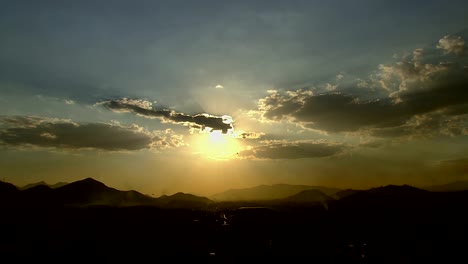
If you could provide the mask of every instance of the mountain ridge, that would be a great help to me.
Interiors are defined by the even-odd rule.
[[[58,182],[54,184],[49,184],[44,181],[39,181],[41,182],[32,183],[25,185],[21,187],[18,187],[19,190],[25,190],[36,186],[43,185],[47,186],[53,189],[60,187],[61,187],[68,184],[67,182]]]
[[[203,207],[213,202],[205,197],[201,197],[190,194],[179,193],[169,196],[164,195],[158,198],[154,198],[134,190],[122,191],[108,186],[92,178],[88,177],[56,188],[53,188],[46,184],[36,184],[23,190],[9,183],[0,182],[0,204],[5,205],[16,205],[30,207],[71,206],[76,206],[80,207],[87,206],[114,206],[118,207],[137,206],[149,206],[179,208]]]
[[[302,191],[307,190],[318,190],[329,196],[341,190],[337,188],[326,187],[322,186],[296,185],[284,184],[274,184],[272,185],[260,185],[248,188],[232,189],[209,196],[209,198],[215,201],[237,201],[260,200],[269,200],[282,199],[296,194]]]

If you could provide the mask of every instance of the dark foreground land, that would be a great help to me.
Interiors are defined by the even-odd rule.
[[[310,208],[295,208],[276,210],[258,208],[240,209],[228,212],[233,220],[225,223],[219,212],[200,210],[178,209],[161,209],[146,207],[113,208],[109,207],[38,209],[6,209],[2,211],[0,247],[1,257],[28,257],[51,259],[67,256],[74,259],[95,260],[147,259],[155,261],[164,256],[186,257],[195,256],[211,259],[228,260],[241,256],[307,256],[310,260],[317,259],[350,263],[396,263],[410,263],[437,259],[442,261],[467,260],[468,238],[466,214],[453,207],[435,209],[431,208],[404,208],[400,209],[376,208],[370,211],[358,210]]]
[[[219,262],[239,262],[248,257],[257,257],[261,260],[327,263],[422,263],[426,262],[457,263],[468,263],[468,192],[440,193],[398,189],[379,192],[360,192],[341,199],[320,203],[304,203],[280,201],[264,202],[215,203],[203,208],[160,208],[153,206],[132,206],[124,207],[102,206],[2,206],[0,213],[0,259],[27,259],[53,261],[131,261],[160,262],[188,258]]]

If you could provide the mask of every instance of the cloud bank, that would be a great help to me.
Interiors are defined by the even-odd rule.
[[[370,99],[361,99],[360,94],[346,94],[335,91],[327,93],[316,94],[311,90],[303,89],[292,91],[269,91],[268,95],[258,101],[258,109],[255,113],[264,121],[284,121],[298,124],[305,128],[331,133],[342,132],[365,132],[378,137],[398,137],[410,135],[433,134],[437,133],[453,135],[468,134],[466,128],[468,117],[468,65],[462,56],[449,57],[450,52],[460,56],[465,48],[464,41],[458,37],[446,36],[440,40],[437,47],[443,51],[435,49],[428,51],[421,49],[416,49],[412,55],[405,57],[391,65],[380,65],[377,72],[366,81],[366,85],[359,87],[353,90],[369,94],[369,87],[386,91],[387,96]]]
[[[161,131],[149,132],[136,125],[126,127],[118,125],[101,123],[76,123],[69,120],[36,117],[20,116],[0,117],[0,142],[5,145],[12,146],[26,146],[49,147],[68,149],[94,149],[108,151],[118,151],[125,150],[129,151],[145,149],[161,149],[171,147],[177,147],[183,145],[182,137],[173,134],[169,131]]]

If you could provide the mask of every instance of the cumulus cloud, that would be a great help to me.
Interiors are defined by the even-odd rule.
[[[463,39],[461,37],[457,36],[448,35],[443,37],[443,38],[439,40],[439,45],[438,43],[437,48],[444,50],[445,53],[448,54],[452,53],[460,56],[464,53],[465,49],[465,43]]]
[[[105,101],[98,103],[115,112],[129,112],[148,118],[157,118],[165,122],[184,125],[204,132],[207,128],[209,131],[218,130],[225,134],[229,131],[233,129],[232,125],[233,121],[231,117],[226,115],[222,116],[216,116],[204,113],[202,114],[190,115],[167,109],[154,109],[151,102],[144,100],[137,100],[124,98],[122,99]]]
[[[215,86],[215,88],[220,89],[224,88],[224,86],[223,86],[219,84]]]
[[[49,147],[68,149],[94,149],[110,151],[129,150],[127,151],[154,148],[163,148],[180,146],[183,142],[181,138],[169,131],[159,132],[161,131],[150,132],[136,125],[128,127],[113,124],[97,123],[76,123],[66,120],[36,117],[14,117],[0,117],[1,130],[0,131],[0,142],[5,145],[14,146],[26,146]]]
[[[377,72],[362,85],[363,80],[359,79],[355,85],[361,89],[371,87],[380,87],[387,91],[386,97],[381,95],[373,99],[366,99],[360,94],[345,94],[337,90],[326,93],[318,94],[303,89],[295,91],[270,91],[268,95],[258,101],[258,108],[255,113],[264,121],[270,122],[279,121],[296,123],[306,128],[328,132],[372,131],[372,135],[379,137],[397,137],[410,134],[423,134],[437,133],[455,135],[463,135],[466,130],[466,117],[468,110],[468,72],[463,60],[457,57],[454,61],[448,62],[434,51],[416,49],[413,53],[390,65],[380,65]],[[366,94],[367,98],[372,97]]]
[[[344,145],[325,142],[317,141],[295,141],[291,142],[285,141],[263,141],[261,145],[251,147],[251,148],[240,152],[239,156],[247,158],[272,159],[289,159],[312,158],[328,157],[339,154],[345,150],[345,146]]]

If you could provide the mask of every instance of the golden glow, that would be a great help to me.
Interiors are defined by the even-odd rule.
[[[204,133],[196,135],[196,139],[193,145],[195,152],[203,155],[210,158],[220,160],[226,160],[236,158],[241,148],[241,146],[237,139],[230,134],[224,134],[220,131],[214,131],[210,133]]]

